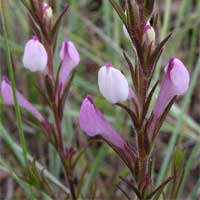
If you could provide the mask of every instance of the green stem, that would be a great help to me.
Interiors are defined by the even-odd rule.
[[[1,13],[3,29],[4,38],[4,42],[6,53],[6,57],[8,64],[9,77],[11,81],[12,91],[13,93],[14,105],[16,113],[17,121],[19,132],[20,140],[22,147],[23,151],[23,155],[25,163],[27,164],[28,160],[27,159],[27,149],[24,135],[22,123],[20,109],[17,101],[16,92],[14,76],[14,74],[12,66],[10,51],[7,39],[7,34],[5,22],[5,15],[3,7],[3,4],[1,0]]]
[[[12,90],[14,102],[15,111],[17,120],[18,129],[19,131],[20,143],[22,147],[22,152],[24,160],[24,164],[26,165],[28,164],[27,153],[27,148],[24,134],[22,122],[20,109],[17,100],[15,84],[14,74],[12,66],[11,55],[8,43],[8,36],[6,28],[5,13],[5,7],[3,1],[4,0],[1,0],[1,2],[0,7],[3,31],[4,38],[4,42],[6,54],[6,57],[8,64],[9,77],[11,81]],[[30,187],[31,195],[31,199],[35,199],[33,194],[31,186]]]

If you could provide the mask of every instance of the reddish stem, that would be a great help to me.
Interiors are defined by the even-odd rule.
[[[54,74],[53,69],[53,51],[51,43],[48,43],[46,47],[47,52],[48,56],[49,60],[48,58],[48,64],[47,62],[48,68],[48,74],[51,76],[52,80],[54,76],[53,72]]]

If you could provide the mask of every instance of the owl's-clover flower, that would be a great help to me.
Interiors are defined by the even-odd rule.
[[[28,40],[28,41],[25,46],[23,57],[23,61],[24,67],[28,69],[33,72],[34,72],[38,71],[43,72],[47,66],[48,57],[45,48],[42,43],[38,40],[37,36],[33,36],[32,39]]]
[[[149,130],[149,134],[150,138],[154,137],[154,132],[158,122],[163,113],[171,101],[177,96],[181,96],[185,94],[188,89],[189,85],[190,79],[189,73],[186,67],[178,58],[172,57],[169,61],[168,65],[165,68],[165,74],[163,80],[161,84],[160,90],[154,109],[153,109],[151,121]]]
[[[118,148],[123,149],[125,144],[126,144],[125,140],[118,134],[108,122],[103,115],[98,109],[95,105],[91,96],[87,96],[83,101],[80,109],[79,120],[79,125],[82,130],[90,137],[100,136],[103,139],[108,143]]]
[[[24,109],[31,113],[35,118],[41,122],[44,122],[45,120],[41,113],[27,100],[26,99],[20,92],[16,91],[16,96],[19,106]],[[14,105],[14,101],[12,88],[9,81],[5,76],[1,82],[0,86],[0,90],[3,102],[5,104],[9,106],[13,106]]]
[[[63,40],[62,46],[60,51],[61,67],[59,75],[59,82],[61,86],[61,96],[62,94],[65,86],[69,78],[70,73],[76,68],[80,61],[80,57],[78,52],[73,42],[71,41],[65,40],[64,42]]]

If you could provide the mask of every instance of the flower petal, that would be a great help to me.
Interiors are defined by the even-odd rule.
[[[108,63],[103,66],[100,69],[98,73],[98,81],[99,89],[101,93],[106,99],[112,103],[116,103],[120,101],[124,101],[128,98],[129,94],[129,89],[128,82],[125,76],[118,70],[113,67],[112,64]]]
[[[61,68],[59,76],[59,81],[61,85],[62,83],[62,93],[64,89],[64,87],[66,83],[69,78],[70,73],[76,68],[80,61],[80,57],[78,52],[73,42],[65,40],[62,45],[60,52],[60,58],[62,62]]]
[[[157,125],[160,125],[160,119],[167,107],[174,97],[182,95],[184,95],[188,89],[190,80],[189,73],[187,69],[183,63],[178,59],[174,57],[170,59],[168,64],[165,68],[165,73],[164,78],[161,85],[159,94],[149,122],[148,133],[148,134],[150,138],[151,139],[155,137],[155,132]]]
[[[23,61],[24,67],[28,69],[33,72],[39,71],[43,72],[45,69],[47,65],[47,59],[48,61],[47,53],[43,45],[39,41],[37,37],[35,36],[27,42],[25,46],[23,58]]]
[[[16,90],[17,99],[19,106],[23,108],[29,112],[36,118],[40,121],[43,122],[45,120],[43,116],[38,111],[30,102],[26,100],[22,94],[17,91]],[[2,98],[4,103],[10,106],[14,105],[13,94],[11,86],[8,80],[5,79],[7,78],[4,78],[1,83],[1,92]]]
[[[79,116],[79,123],[80,127],[87,135],[91,137],[100,136],[106,141],[111,144],[119,148],[123,149],[125,144],[125,142],[121,137],[112,127],[107,121],[104,117],[102,113],[97,109],[91,97],[89,96],[87,96],[82,103]]]
[[[188,90],[189,84],[190,79],[188,70],[187,69],[183,63],[178,59],[173,57],[174,58],[171,58],[168,65],[166,66],[165,70],[165,74],[160,90],[156,105],[155,106],[153,113],[158,117],[160,117],[160,116],[167,106],[170,101],[176,96],[184,95],[187,90]]]

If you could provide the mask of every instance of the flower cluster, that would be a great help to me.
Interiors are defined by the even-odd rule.
[[[49,70],[48,69],[47,63],[48,57],[45,48],[42,43],[38,40],[37,36],[34,36],[26,43],[24,51],[23,60],[24,67],[28,69],[32,72],[34,72],[38,71],[44,73]],[[70,75],[72,71],[76,68],[79,63],[80,59],[79,54],[73,42],[65,40],[62,45],[62,47],[60,51],[61,67],[59,75],[59,86],[61,89],[62,93],[59,95],[63,94],[64,88],[65,88]],[[17,100],[20,106],[24,109],[31,113],[36,119],[40,121],[44,121],[44,118],[31,103],[27,100],[25,98],[21,93],[17,91]],[[13,106],[14,105],[13,94],[11,86],[9,81],[7,77],[4,77],[2,81],[1,82],[1,93],[3,100],[4,103],[8,105]]]
[[[159,94],[157,98],[156,104],[152,112],[150,120],[148,133],[150,141],[155,135],[156,127],[159,123],[160,118],[164,112],[166,108],[174,97],[184,95],[188,88],[189,84],[189,74],[184,64],[177,58],[172,57],[169,62],[165,68],[165,74],[162,81]],[[79,119],[79,123],[80,127],[87,135],[91,137],[100,136],[106,141],[116,147],[123,149],[126,142],[121,137],[112,127],[107,121],[104,117],[102,113],[97,109],[93,101],[91,96],[87,96],[83,101],[81,106]],[[117,69],[113,67],[111,63],[107,63],[101,67],[98,73],[98,81],[99,89],[103,97],[107,99],[111,103],[120,103],[121,101],[125,101],[129,99],[130,93],[134,92],[130,91],[128,81],[122,73]],[[137,94],[130,94],[135,96]]]
[[[35,0],[30,5],[23,1],[22,1],[28,12],[33,25],[32,30],[36,35],[29,39],[25,45],[24,52],[22,60],[24,67],[32,72],[40,72],[40,77],[42,80],[42,85],[38,86],[38,92],[40,92],[42,98],[51,111],[54,118],[50,120],[50,119],[39,111],[17,90],[16,93],[16,99],[20,107],[30,113],[37,121],[37,123],[44,132],[48,142],[50,142],[56,149],[65,171],[65,178],[70,186],[71,199],[76,199],[76,192],[74,188],[74,183],[72,178],[73,168],[69,163],[71,163],[75,150],[71,147],[66,147],[63,141],[63,135],[61,126],[63,118],[63,114],[66,98],[73,79],[73,76],[80,61],[80,57],[75,45],[71,40],[64,40],[60,49],[59,58],[60,56],[60,63],[56,72],[54,65],[54,48],[56,44],[57,38],[56,36],[62,19],[68,8],[67,5],[55,21],[52,6],[39,0]],[[4,76],[0,84],[0,92],[2,97],[3,103],[9,106],[14,106],[14,88],[12,88],[10,82],[7,77]],[[38,175],[37,171],[31,170],[30,177],[34,174],[36,178]],[[28,179],[29,174],[26,174],[26,179]],[[34,170],[34,167],[30,168]],[[38,179],[38,181],[44,178]],[[43,183],[39,184],[43,186]]]

